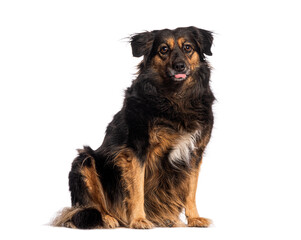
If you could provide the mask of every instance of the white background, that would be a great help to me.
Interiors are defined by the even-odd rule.
[[[119,238],[144,239],[190,239],[271,239],[277,237],[284,239],[300,239],[300,201],[301,166],[300,141],[301,132],[300,93],[301,19],[299,1],[175,1],[63,1],[21,1],[0,1],[0,126],[1,166],[0,229],[1,239],[32,238],[36,236],[42,239],[115,239]],[[215,39],[212,50],[213,56],[208,58],[214,68],[212,75],[212,87],[217,99],[214,108],[216,122],[204,161],[198,187],[197,204],[201,215],[213,219],[214,227],[207,229],[180,228],[176,229],[156,229],[147,231],[123,229],[83,231],[49,227],[48,223],[58,210],[70,204],[67,179],[72,160],[76,155],[76,149],[88,144],[95,149],[101,144],[106,126],[122,105],[123,92],[135,77],[136,66],[140,60],[132,57],[127,37],[134,33],[149,30],[182,27],[191,25],[214,31]]]

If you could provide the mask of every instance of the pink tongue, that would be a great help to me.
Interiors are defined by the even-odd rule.
[[[186,74],[177,74],[176,73],[175,78],[186,78]]]

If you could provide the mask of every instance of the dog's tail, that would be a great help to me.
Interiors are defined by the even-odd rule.
[[[75,228],[82,229],[89,229],[100,228],[103,226],[103,222],[101,214],[96,208],[90,207],[73,207],[69,208],[64,208],[51,223],[52,226],[63,227]]]

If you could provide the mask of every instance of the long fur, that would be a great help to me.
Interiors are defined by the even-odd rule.
[[[86,229],[95,228],[112,228],[120,226],[136,228],[150,228],[154,226],[170,227],[183,225],[179,218],[180,213],[185,210],[189,226],[205,227],[210,225],[210,221],[199,217],[195,205],[195,195],[198,173],[204,150],[209,141],[213,124],[212,105],[215,99],[210,87],[210,67],[204,55],[211,55],[211,47],[213,39],[211,32],[193,27],[171,30],[167,29],[136,34],[130,38],[134,57],[144,56],[139,66],[139,72],[137,77],[125,92],[125,97],[122,109],[114,117],[112,122],[108,125],[103,143],[98,149],[94,150],[87,146],[80,150],[78,155],[73,162],[69,177],[69,183],[72,207],[64,209],[53,222],[53,226],[61,226]],[[175,81],[167,73],[174,72],[174,65],[180,61],[184,62],[189,70],[189,75],[185,81]],[[159,49],[162,43],[169,47],[168,55]],[[183,45],[189,42],[194,51],[185,50]]]

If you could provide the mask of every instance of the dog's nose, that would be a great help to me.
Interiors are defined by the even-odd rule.
[[[175,62],[173,67],[175,71],[179,72],[183,72],[186,68],[186,64],[183,62]]]

